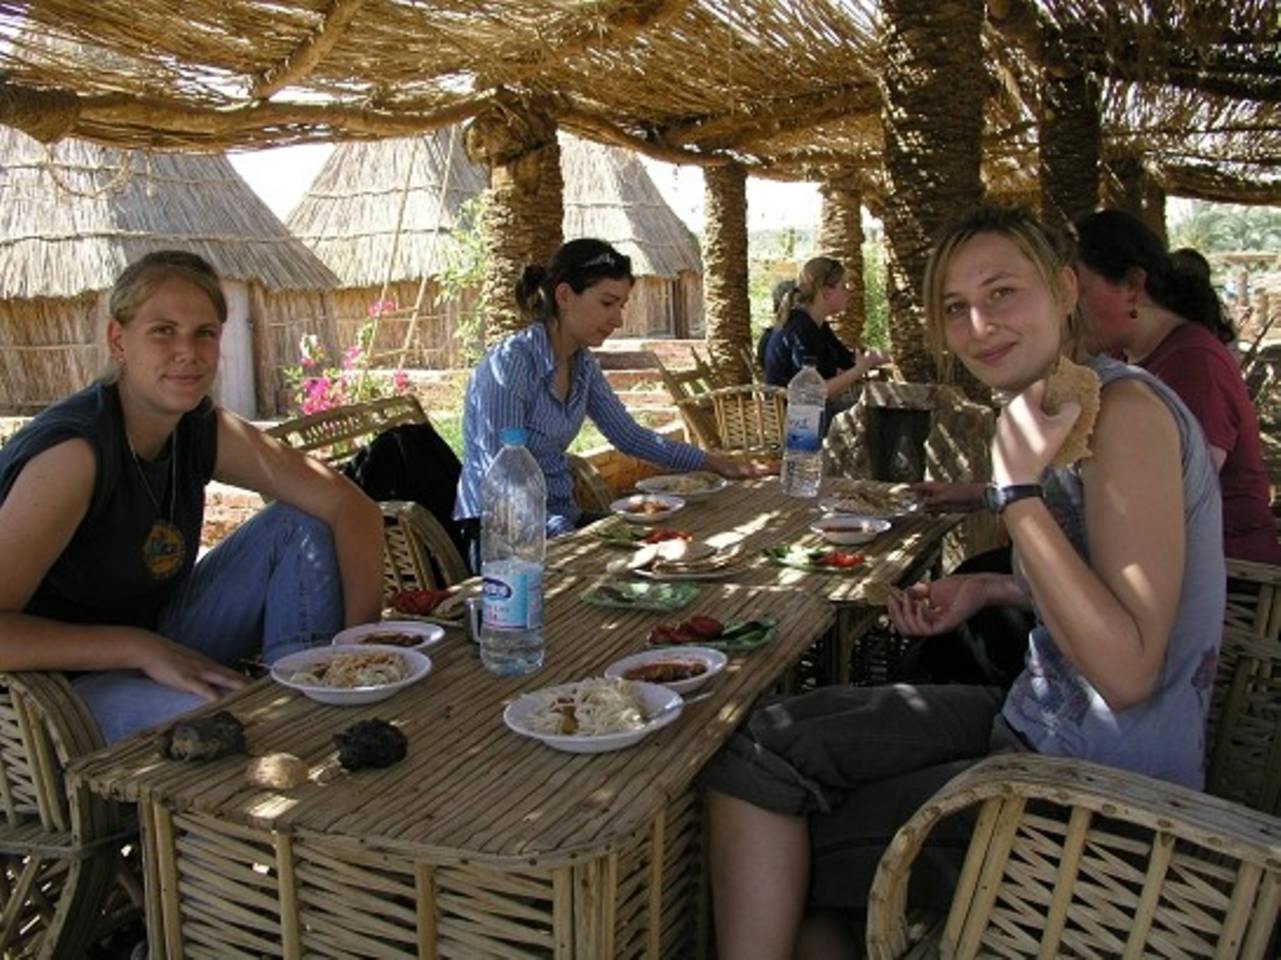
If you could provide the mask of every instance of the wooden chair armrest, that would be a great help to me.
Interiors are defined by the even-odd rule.
[[[400,590],[446,587],[465,579],[470,575],[457,547],[444,528],[428,510],[416,502],[392,500],[379,502],[384,519],[384,595],[387,600]]]
[[[1276,585],[1281,584],[1281,566],[1257,562],[1226,558],[1227,576],[1231,579],[1251,581],[1266,584]]]
[[[1079,760],[1028,754],[1007,754],[985,759],[947,783],[900,829],[880,862],[868,902],[867,948],[870,958],[901,957],[910,950],[906,897],[911,866],[936,822],[955,811],[978,806],[977,821],[954,898],[936,949],[949,956],[999,955],[1138,955],[1146,944],[1175,940],[1184,934],[1221,945],[1220,955],[1263,957],[1281,904],[1281,820],[1228,801],[1151,778]]]

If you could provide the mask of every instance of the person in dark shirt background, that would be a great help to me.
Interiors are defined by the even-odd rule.
[[[784,295],[779,307],[780,327],[769,336],[764,352],[765,381],[770,384],[785,387],[809,357],[826,383],[829,414],[845,408],[850,402],[843,396],[871,370],[889,361],[889,354],[873,350],[856,355],[840,341],[827,323],[827,317],[845,310],[849,294],[845,281],[845,269],[839,261],[828,257],[816,257],[805,263],[793,288]]]

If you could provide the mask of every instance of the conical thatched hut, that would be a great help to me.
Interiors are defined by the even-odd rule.
[[[564,194],[563,236],[567,238],[590,236],[606,240],[630,257],[637,280],[624,313],[622,336],[690,337],[703,335],[702,263],[697,240],[663,198],[637,155],[621,148],[610,147],[562,134],[560,138]]]
[[[342,288],[332,296],[339,341],[352,343],[356,329],[374,314],[380,315],[374,354],[394,359],[399,365],[446,368],[462,365],[462,348],[457,334],[460,320],[474,311],[477,293],[469,289],[444,295],[437,277],[461,264],[453,233],[465,220],[464,203],[484,190],[487,175],[468,161],[462,145],[461,128],[451,126],[420,137],[345,143],[337,147],[302,200],[286,220],[291,231],[338,276]]]
[[[49,148],[9,127],[0,129],[0,412],[32,413],[90,382],[103,368],[107,292],[124,265],[149,250],[168,248],[190,249],[208,259],[222,274],[229,307],[216,397],[225,407],[247,416],[274,412],[279,364],[295,362],[297,331],[278,329],[276,317],[283,313],[306,317],[306,328],[325,327],[322,293],[337,282],[332,273],[286,230],[222,156],[119,151],[68,138]]]

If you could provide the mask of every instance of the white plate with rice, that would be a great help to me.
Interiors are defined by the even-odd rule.
[[[550,687],[526,693],[508,704],[503,714],[504,723],[515,733],[540,740],[552,748],[568,752],[593,753],[613,751],[633,745],[648,735],[674,721],[680,714],[683,704],[681,695],[661,685],[617,679],[594,678]]]
[[[318,647],[286,655],[272,664],[271,675],[274,680],[318,702],[335,705],[354,706],[377,702],[389,698],[398,691],[420,680],[430,672],[432,665],[429,657],[412,649],[368,644]]]

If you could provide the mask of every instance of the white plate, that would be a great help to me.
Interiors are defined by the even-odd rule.
[[[736,563],[729,563],[722,567],[702,570],[665,569],[663,564],[659,562],[655,570],[653,566],[629,570],[632,574],[656,581],[688,581],[721,579],[738,571],[740,565]]]
[[[430,672],[432,664],[428,656],[411,649],[369,644],[354,649],[346,645],[338,646],[317,647],[280,657],[271,667],[271,676],[278,682],[297,691],[318,702],[336,705],[351,706],[373,703],[386,699],[401,689],[420,680]],[[321,686],[298,683],[290,679],[294,674],[340,656],[346,656],[358,652],[387,652],[399,656],[408,668],[408,674],[399,681],[378,685],[346,688]]]
[[[822,500],[819,505],[823,511],[830,514],[845,515],[883,519],[898,519],[919,513],[923,506],[920,500],[906,499],[898,508],[883,510],[870,509],[866,502],[858,498],[855,493],[846,497],[834,496]]]
[[[414,620],[385,620],[380,622],[364,624],[348,628],[335,635],[333,645],[349,645],[362,648],[372,645],[394,646],[400,649],[411,649],[421,652],[438,643],[445,635],[444,628],[437,624]],[[417,637],[417,643],[402,645],[382,642],[372,638],[388,634],[401,634]]]
[[[866,544],[892,527],[889,520],[881,518],[840,513],[833,513],[811,525],[810,529],[832,543],[842,545]]]
[[[705,684],[725,668],[727,661],[726,655],[721,651],[699,646],[674,646],[643,651],[623,658],[609,665],[603,674],[608,678],[628,679],[624,676],[628,670],[644,664],[678,661],[698,661],[706,667],[703,673],[679,681],[663,682],[659,684],[682,694],[690,693]]]
[[[637,494],[614,501],[610,506],[611,511],[632,522],[643,523],[654,523],[662,521],[674,515],[684,508],[686,501],[680,497],[660,494]],[[640,507],[644,501],[663,505],[661,509],[650,512],[641,512]]]
[[[540,740],[552,748],[568,752],[583,753],[597,753],[617,750],[633,745],[651,733],[673,722],[680,714],[683,704],[680,694],[664,686],[646,683],[632,683],[640,695],[646,714],[653,719],[639,729],[625,732],[588,736],[535,733],[529,726],[529,716],[537,708],[542,694],[554,694],[572,690],[578,685],[570,682],[525,694],[508,704],[503,713],[503,719],[508,728],[519,734]]]
[[[676,495],[689,502],[698,502],[706,499],[730,485],[730,480],[708,471],[698,471],[687,474],[674,474],[654,476],[638,480],[635,485],[638,490],[650,494]]]

